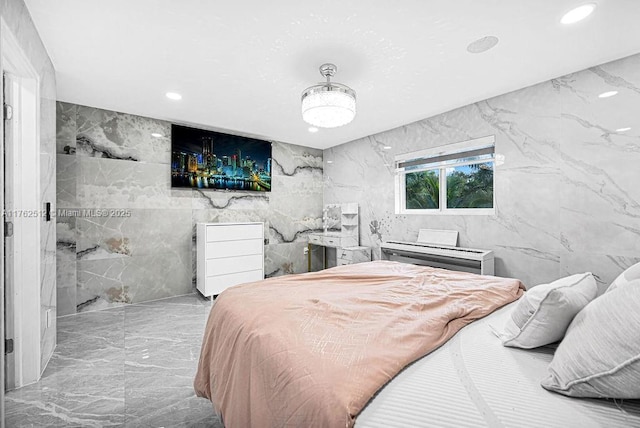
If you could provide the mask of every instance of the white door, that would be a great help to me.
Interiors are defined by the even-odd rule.
[[[40,269],[41,250],[40,229],[43,220],[39,187],[40,179],[39,122],[39,82],[26,62],[10,61],[14,59],[20,60],[23,56],[18,52],[11,53],[10,45],[4,43],[6,34],[0,34],[3,39],[2,61],[5,103],[11,105],[13,113],[10,120],[4,120],[4,220],[13,226],[13,237],[9,236],[4,243],[4,264],[6,337],[13,340],[13,353],[6,354],[5,368],[6,372],[5,388],[18,388],[38,381],[41,375],[41,321],[40,288],[41,284]]]
[[[13,223],[13,219],[11,215],[15,209],[13,195],[14,182],[13,175],[14,168],[13,137],[13,127],[10,122],[13,118],[13,89],[15,82],[8,73],[4,73],[2,81],[4,106],[3,104],[4,128],[3,144],[4,148],[4,196],[3,219],[5,224],[4,243],[4,279],[5,283],[4,292],[5,350],[5,390],[15,389],[15,352],[13,352],[14,338],[14,299],[15,287],[13,275],[14,256]]]

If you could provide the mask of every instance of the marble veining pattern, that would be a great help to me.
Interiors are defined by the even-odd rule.
[[[101,147],[89,137],[84,135],[78,135],[76,141],[76,152],[81,155],[92,157],[100,157],[104,158],[125,160],[134,161],[139,161],[135,157],[120,154],[109,148]]]
[[[82,217],[77,220],[77,260],[83,260],[156,254],[165,253],[178,256],[190,247],[191,225],[191,209],[179,209],[167,210],[161,213],[157,210],[149,209],[107,209],[117,215],[100,217]],[[147,227],[154,224],[154,228]]]
[[[603,80],[607,84],[613,87],[628,89],[635,92],[640,94],[640,86],[638,86],[637,81],[634,83],[628,81],[622,76],[611,73],[606,71],[602,66],[596,66],[587,70],[595,74]]]
[[[94,158],[77,156],[78,169],[77,192],[78,207],[89,208],[187,208],[191,206],[191,192],[173,193],[170,187],[170,168],[168,164],[144,163],[116,159]]]
[[[156,299],[172,295],[178,295],[188,293],[192,290],[190,253],[185,249],[180,258],[174,254],[160,254],[126,257],[85,260],[77,261],[77,290],[76,303],[78,312]]]
[[[242,193],[216,190],[210,191],[194,189],[193,194],[192,205],[193,209],[218,209],[222,210],[229,209],[264,209],[268,207],[270,197],[267,193],[253,192]]]
[[[636,184],[640,150],[640,54],[629,57],[483,101],[375,135],[325,150],[323,158],[334,162],[325,165],[324,204],[358,201],[360,206],[361,245],[373,246],[373,258],[380,258],[379,244],[387,239],[416,240],[418,228],[454,229],[460,232],[459,245],[495,250],[497,275],[518,277],[529,286],[551,281],[565,275],[587,271],[594,272],[601,290],[625,268],[634,263],[640,252],[640,188]],[[436,216],[395,214],[393,159],[395,155],[480,137],[495,134],[497,153],[504,157],[504,164],[495,167],[496,216]],[[610,90],[620,91],[615,97],[601,99],[597,95]],[[392,150],[381,150],[381,146],[391,146]]]
[[[296,256],[303,253],[306,244],[300,243],[296,245],[276,244],[267,246],[265,254],[265,278],[286,274],[291,274],[297,272],[305,271],[307,268],[304,264],[302,258]],[[295,265],[296,261],[298,262],[298,266]]]
[[[310,148],[275,142],[272,144],[273,172],[274,176],[282,175],[291,177],[299,175],[314,176],[321,179],[323,172],[323,160],[322,151]]]
[[[307,264],[303,249],[307,233],[322,228],[323,155],[321,150],[274,142],[272,155],[273,189],[269,193],[174,189],[170,188],[170,124],[162,121],[66,103],[57,102],[57,191],[59,218],[57,277],[59,284],[57,296],[62,315],[115,307],[190,292],[195,285],[195,223],[200,222],[246,222],[259,221],[265,223],[265,272],[271,275],[306,272]],[[163,134],[161,138],[150,137],[152,132]]]
[[[77,207],[76,191],[77,187],[77,165],[75,156],[61,155],[57,154],[56,157],[56,196],[57,208],[68,208]]]
[[[322,180],[306,179],[301,177],[275,176],[272,180],[274,187],[289,190],[285,192],[274,193],[270,199],[269,221],[270,237],[273,243],[306,242],[308,233],[322,228],[322,206],[318,207],[318,201],[322,200]]]
[[[111,426],[140,427],[200,427],[223,428],[209,400],[196,397],[192,385],[197,365],[204,328],[212,303],[196,294],[188,295],[112,309],[78,314],[58,319],[58,345],[40,382],[7,393],[5,419],[7,427],[31,427],[35,426],[58,427],[104,427]]]
[[[78,156],[83,156],[167,164],[170,162],[170,141],[168,137],[170,133],[170,123],[142,117],[83,106],[77,106],[76,125],[76,147]],[[152,133],[161,134],[159,138],[153,137]]]
[[[58,102],[56,104],[56,140],[57,154],[73,154],[76,150],[76,120],[77,106],[73,104]]]

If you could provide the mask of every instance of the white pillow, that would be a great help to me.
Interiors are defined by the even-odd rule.
[[[624,286],[630,282],[636,280],[640,279],[640,262],[628,268],[617,277],[611,284],[606,291],[610,291],[620,286]]]
[[[504,346],[508,346],[529,349],[549,344],[561,340],[575,315],[597,296],[597,284],[592,274],[588,272],[562,278],[549,284],[538,285],[528,290],[520,299],[514,308],[505,324],[503,331],[499,336]]]
[[[640,399],[640,327],[640,279],[605,293],[587,305],[574,319],[556,351],[548,369],[549,375],[540,383],[546,389],[570,396],[627,399]]]

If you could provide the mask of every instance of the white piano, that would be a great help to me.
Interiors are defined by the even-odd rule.
[[[486,275],[494,275],[494,256],[492,251],[477,249],[457,247],[458,232],[448,230],[420,229],[417,241],[413,242],[396,241],[392,240],[381,243],[381,253],[382,259],[429,266]]]

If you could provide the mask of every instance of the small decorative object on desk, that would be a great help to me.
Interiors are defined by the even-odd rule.
[[[337,232],[341,231],[341,222],[342,210],[340,204],[326,204],[323,209],[323,229],[325,233],[330,232]]]

